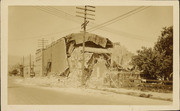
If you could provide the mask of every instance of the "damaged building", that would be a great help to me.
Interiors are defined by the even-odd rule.
[[[65,37],[63,37],[47,46],[45,49],[41,50],[40,49],[36,51],[36,59],[37,69],[35,69],[36,73],[36,76],[48,76],[52,74],[68,77],[71,76],[81,76],[82,72],[82,62],[83,58],[82,53],[83,35],[84,37],[83,33],[73,33]],[[85,40],[85,54],[84,52],[85,58],[85,66],[84,70],[85,70],[86,79],[87,79],[91,76],[92,77],[103,78],[106,71],[107,71],[111,64],[111,50],[109,50],[113,47],[113,43],[108,39],[101,36],[89,33],[86,33]]]

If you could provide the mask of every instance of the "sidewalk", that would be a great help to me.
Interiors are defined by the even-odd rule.
[[[99,90],[111,92],[119,94],[123,94],[135,96],[147,98],[156,99],[169,101],[173,101],[173,94],[171,93],[165,93],[151,92],[144,92],[139,90],[135,90],[122,88],[96,88]]]

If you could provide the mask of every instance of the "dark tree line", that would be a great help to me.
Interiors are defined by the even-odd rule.
[[[161,34],[158,39],[153,48],[150,48],[142,47],[142,49],[137,51],[137,55],[133,56],[132,61],[132,65],[141,71],[142,74],[144,78],[148,79],[152,79],[159,80],[157,79],[166,80],[172,80],[173,78],[173,41],[173,27],[171,26],[169,27],[164,27],[162,31],[161,30]]]

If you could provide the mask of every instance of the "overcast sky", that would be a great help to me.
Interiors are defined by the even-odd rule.
[[[69,34],[78,32],[82,31],[81,28],[81,23],[84,21],[81,18],[75,17],[77,9],[73,6],[49,7],[42,7],[14,6],[9,7],[8,27],[8,51],[9,55],[21,56],[25,56],[31,54],[33,55],[38,47],[38,39],[45,38],[50,42],[56,40]],[[163,27],[173,26],[173,7],[163,7],[165,6],[157,7],[155,6],[151,7],[145,7],[144,10],[138,12],[127,17],[123,19],[118,20],[100,29],[93,30],[89,30],[89,32],[94,33],[107,38],[114,42],[120,42],[124,46],[130,51],[134,53],[143,46],[152,47],[157,40]],[[90,21],[87,28],[93,27],[122,15],[139,7],[123,6],[115,6],[109,7],[111,6],[99,7],[97,5],[95,15],[95,21]]]

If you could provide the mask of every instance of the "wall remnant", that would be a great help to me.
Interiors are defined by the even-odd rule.
[[[42,68],[43,76],[48,76],[51,74],[55,74],[59,76],[67,77],[71,77],[76,78],[73,76],[80,77],[81,77],[82,57],[82,49],[83,37],[83,33],[74,33],[62,38],[61,38],[54,43],[48,46],[43,50],[42,55],[44,60]],[[110,50],[113,46],[112,42],[108,39],[94,34],[88,33],[87,33],[85,37],[85,64],[86,80],[90,79],[91,75],[98,78],[103,78],[104,76],[104,72],[110,67],[111,61],[111,54]],[[43,61],[38,61],[41,62]]]

